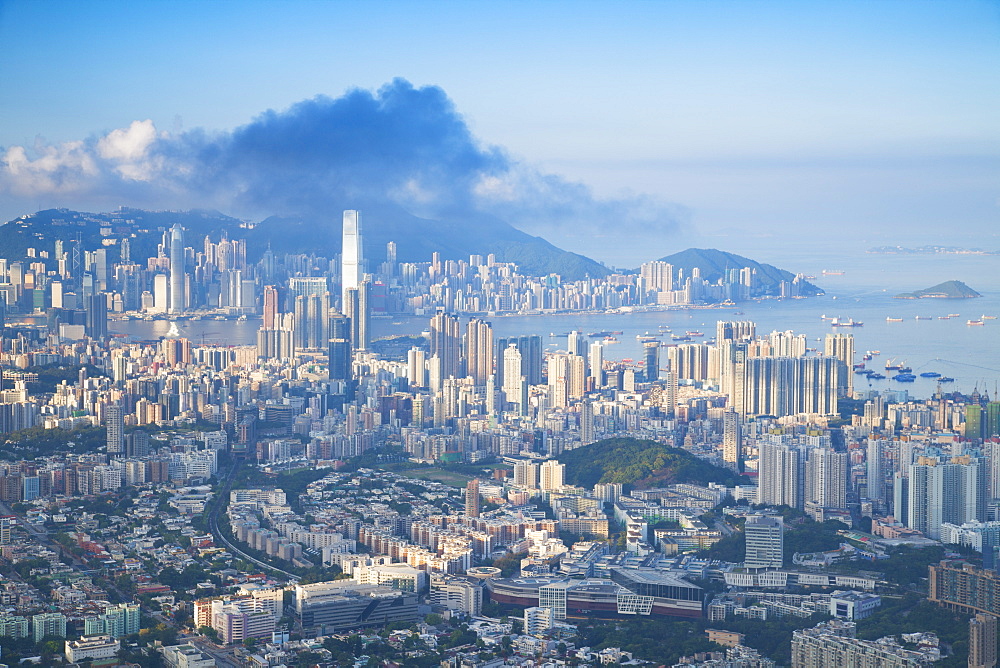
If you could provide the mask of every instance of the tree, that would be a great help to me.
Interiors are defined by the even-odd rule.
[[[217,630],[209,626],[202,626],[198,628],[198,633],[208,638],[212,642],[216,644],[221,644],[221,639],[219,634]]]

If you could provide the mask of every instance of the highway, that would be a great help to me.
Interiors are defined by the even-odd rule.
[[[223,486],[219,491],[218,502],[213,506],[213,510],[209,518],[209,525],[214,537],[222,544],[226,546],[231,553],[259,566],[267,570],[282,574],[289,582],[294,583],[299,581],[299,576],[271,565],[243,552],[225,537],[219,529],[218,518],[224,507],[228,505],[228,498],[235,474],[239,467],[240,463],[237,459],[229,470],[223,482]]]

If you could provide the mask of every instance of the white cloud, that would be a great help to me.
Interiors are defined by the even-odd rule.
[[[97,153],[101,158],[116,163],[113,169],[126,179],[141,181],[150,181],[161,167],[160,161],[150,157],[150,148],[158,138],[157,132],[152,120],[134,121],[127,128],[122,128],[111,131],[97,142]]]

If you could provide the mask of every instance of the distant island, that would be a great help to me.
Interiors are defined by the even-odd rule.
[[[926,245],[913,248],[898,246],[883,246],[871,248],[866,252],[870,254],[959,254],[992,255],[1000,253],[1000,251],[992,251],[979,248],[970,248],[950,246]]]
[[[955,280],[950,280],[926,289],[916,291],[907,293],[902,293],[895,295],[894,299],[919,299],[926,298],[959,299],[976,298],[981,297],[981,294],[972,289],[963,282]]]

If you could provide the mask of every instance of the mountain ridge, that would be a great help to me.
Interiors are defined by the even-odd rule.
[[[687,275],[695,266],[700,270],[702,278],[712,283],[724,277],[726,270],[748,267],[756,270],[757,278],[765,294],[774,295],[780,294],[780,282],[785,281],[790,282],[795,279],[796,274],[769,264],[763,263],[732,253],[715,249],[690,248],[658,259],[672,265],[677,269],[684,269]],[[815,295],[822,294],[822,289],[806,281],[802,281],[802,295]]]
[[[340,252],[342,219],[339,212],[324,221],[298,216],[271,216],[255,224],[212,210],[158,211],[122,207],[111,212],[86,212],[63,208],[41,210],[0,224],[0,256],[12,261],[25,257],[28,247],[51,252],[57,239],[70,242],[80,235],[86,248],[117,247],[119,239],[129,237],[133,257],[155,256],[162,231],[177,222],[197,236],[226,234],[230,238],[246,238],[249,257],[256,259],[270,246],[275,252],[314,253],[331,257]],[[396,241],[398,262],[430,262],[432,252],[440,252],[442,259],[467,260],[470,255],[495,255],[498,262],[516,262],[523,273],[535,275],[558,273],[570,280],[608,275],[608,268],[588,257],[559,248],[542,238],[530,235],[495,217],[484,215],[458,220],[433,220],[416,216],[394,205],[371,203],[357,208],[362,212],[365,255],[374,268],[385,256],[386,243]]]

